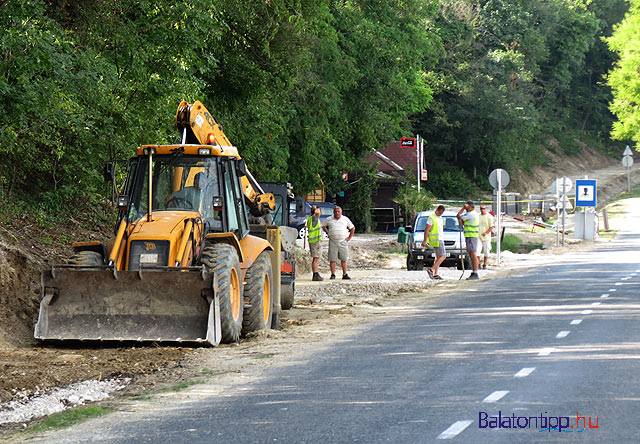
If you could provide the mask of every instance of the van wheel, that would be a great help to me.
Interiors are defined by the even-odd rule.
[[[422,271],[424,267],[424,262],[422,261],[416,261],[415,266],[415,270],[420,271]]]
[[[284,310],[288,310],[292,308],[294,303],[295,283],[296,282],[292,282],[287,285],[281,286],[281,308]]]
[[[244,310],[242,330],[243,334],[263,329],[270,328],[271,324],[273,304],[272,291],[272,270],[270,257],[268,251],[263,251],[249,268],[246,273],[245,278],[246,284],[244,288]]]
[[[232,246],[227,244],[216,244],[205,247],[202,252],[201,261],[207,268],[211,272],[217,277],[222,339],[222,343],[233,343],[238,341],[242,329],[243,317],[242,282],[240,265],[236,249]]]
[[[415,270],[415,264],[413,260],[411,259],[411,255],[409,254],[407,255],[406,264],[407,270],[410,271]]]

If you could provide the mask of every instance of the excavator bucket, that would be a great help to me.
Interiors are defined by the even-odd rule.
[[[33,335],[38,339],[50,341],[78,340],[83,341],[126,341],[191,343],[216,346],[220,342],[221,336],[219,305],[217,295],[217,280],[207,273],[199,271],[164,270],[160,272],[150,271],[122,271],[115,273],[110,269],[90,269],[56,268],[42,272],[42,284],[43,292],[38,321]]]

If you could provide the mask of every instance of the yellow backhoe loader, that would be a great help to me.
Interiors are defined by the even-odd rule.
[[[189,104],[184,101],[178,107],[175,124],[182,134],[181,144],[172,145],[143,145],[128,163],[124,193],[118,197],[119,215],[114,239],[106,245],[99,242],[78,242],[73,244],[74,254],[68,264],[56,265],[42,273],[42,299],[34,336],[44,341],[128,341],[181,342],[212,345],[237,341],[241,334],[265,328],[277,328],[280,305],[280,279],[281,249],[290,250],[295,242],[296,230],[270,225],[249,226],[249,216],[265,218],[274,207],[274,195],[264,192],[248,170],[236,147],[231,144],[217,122],[200,102]]]

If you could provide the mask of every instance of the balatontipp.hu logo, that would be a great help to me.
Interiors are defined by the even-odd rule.
[[[490,415],[486,412],[480,411],[478,417],[478,425],[480,429],[533,429],[542,432],[550,431],[567,432],[582,432],[588,429],[599,429],[599,419],[597,415],[593,421],[591,416],[580,416],[578,411],[575,416],[552,416],[547,414],[547,412],[542,413],[538,416],[516,416],[515,413],[508,415],[499,410],[497,415]]]

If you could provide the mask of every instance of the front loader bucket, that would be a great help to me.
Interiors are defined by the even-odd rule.
[[[215,283],[210,274],[197,271],[179,271],[175,270],[114,272],[110,269],[97,270],[56,268],[42,272],[42,298],[39,315],[34,334],[37,339],[46,340],[184,342],[217,345],[221,339],[219,309]]]

